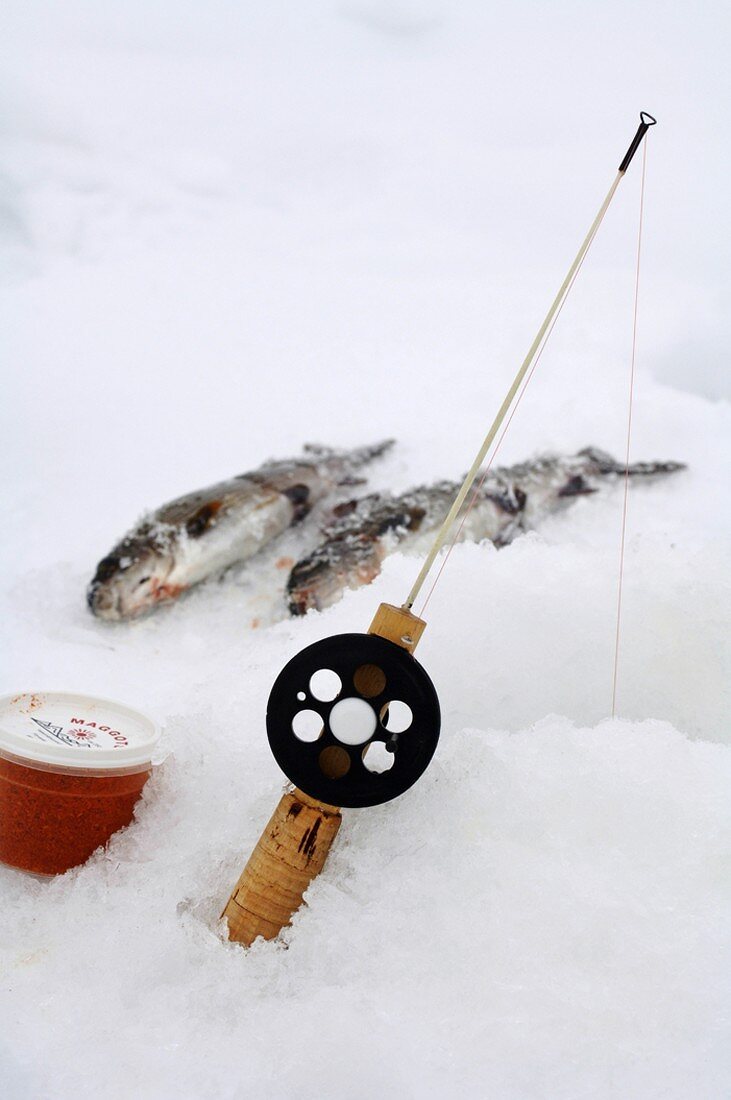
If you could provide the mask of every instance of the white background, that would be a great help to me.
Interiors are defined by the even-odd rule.
[[[721,1097],[724,1093],[723,987],[717,957],[726,927],[721,861],[727,829],[728,713],[728,317],[728,18],[725,5],[404,2],[59,4],[5,0],[2,19],[0,241],[2,245],[3,691],[63,687],[118,697],[166,719],[168,761],[149,786],[135,824],[85,867],[49,885],[1,871],[3,1017],[0,1054],[14,1096],[300,1096]],[[619,710],[625,721],[601,725],[609,712],[621,495],[589,500],[508,549],[460,547],[435,594],[420,656],[437,683],[444,711],[443,747],[420,786],[392,806],[346,817],[338,849],[287,939],[246,954],[221,942],[216,916],[281,788],[263,736],[263,710],[272,678],[297,648],[330,632],[365,628],[379,599],[402,600],[418,563],[395,556],[375,587],[349,596],[328,614],[290,624],[270,569],[204,587],[175,608],[132,626],[108,627],[89,618],[83,592],[97,561],[146,508],[314,441],[349,447],[394,434],[400,445],[373,473],[373,485],[397,489],[466,468],[633,136],[640,108],[660,119],[649,135],[633,457],[684,460],[687,474],[631,495]],[[505,461],[593,444],[623,454],[641,161],[638,156],[621,187],[500,454]]]

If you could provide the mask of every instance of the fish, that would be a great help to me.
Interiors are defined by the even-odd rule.
[[[289,614],[300,617],[312,609],[323,610],[336,602],[345,590],[368,584],[379,574],[384,558],[395,549],[408,549],[442,524],[462,483],[447,480],[420,486],[399,495],[376,493],[340,503],[329,512],[322,525],[323,542],[294,565],[286,583]],[[489,470],[459,534],[459,540],[491,541],[498,547],[505,547],[523,532],[533,529],[546,516],[624,476],[626,467],[598,448],[588,447],[571,456],[544,455],[532,461]],[[630,477],[651,479],[683,470],[685,465],[677,462],[640,462],[629,466]],[[469,506],[470,495],[460,514],[464,516]]]
[[[255,470],[181,496],[147,515],[100,561],[86,593],[91,612],[100,619],[115,621],[134,619],[172,601],[202,581],[252,557],[285,530],[304,521],[315,505],[338,487],[364,483],[356,472],[391,448],[394,440],[387,440],[349,451],[307,444],[303,457],[268,461]]]

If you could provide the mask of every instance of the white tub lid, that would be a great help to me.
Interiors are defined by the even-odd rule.
[[[26,762],[29,766],[50,767],[54,765],[86,771],[133,769],[151,762],[154,750],[160,735],[160,728],[154,720],[122,704],[106,699],[66,692],[46,692],[38,691],[0,697],[0,754],[6,754]]]

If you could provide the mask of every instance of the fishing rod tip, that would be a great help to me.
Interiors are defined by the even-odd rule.
[[[640,111],[640,124],[636,133],[619,167],[618,171],[623,174],[625,173],[645,135],[650,126],[655,125],[657,120],[651,115],[644,111]]]

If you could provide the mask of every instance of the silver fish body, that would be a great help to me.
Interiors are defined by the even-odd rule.
[[[337,601],[345,590],[369,583],[379,574],[384,557],[397,546],[406,549],[440,527],[458,491],[460,482],[443,481],[431,486],[421,486],[400,495],[373,494],[337,505],[323,525],[324,542],[292,568],[287,585],[288,604],[292,615],[304,615],[310,608],[323,609]],[[544,456],[533,461],[489,471],[459,534],[460,540],[489,540],[498,546],[505,546],[520,533],[533,528],[546,516],[581,496],[593,493],[625,473],[625,467],[600,450],[588,448],[572,456]],[[628,471],[632,477],[652,478],[684,469],[682,464],[671,462],[633,464]],[[473,494],[469,495],[463,510],[463,517]]]
[[[89,607],[96,616],[109,620],[133,619],[177,598],[183,592],[207,578],[251,557],[289,527],[299,522],[338,485],[357,483],[356,471],[391,447],[391,441],[346,452],[310,446],[302,458],[268,462],[254,471],[182,496],[160,507],[131,530],[99,564],[87,592]]]

